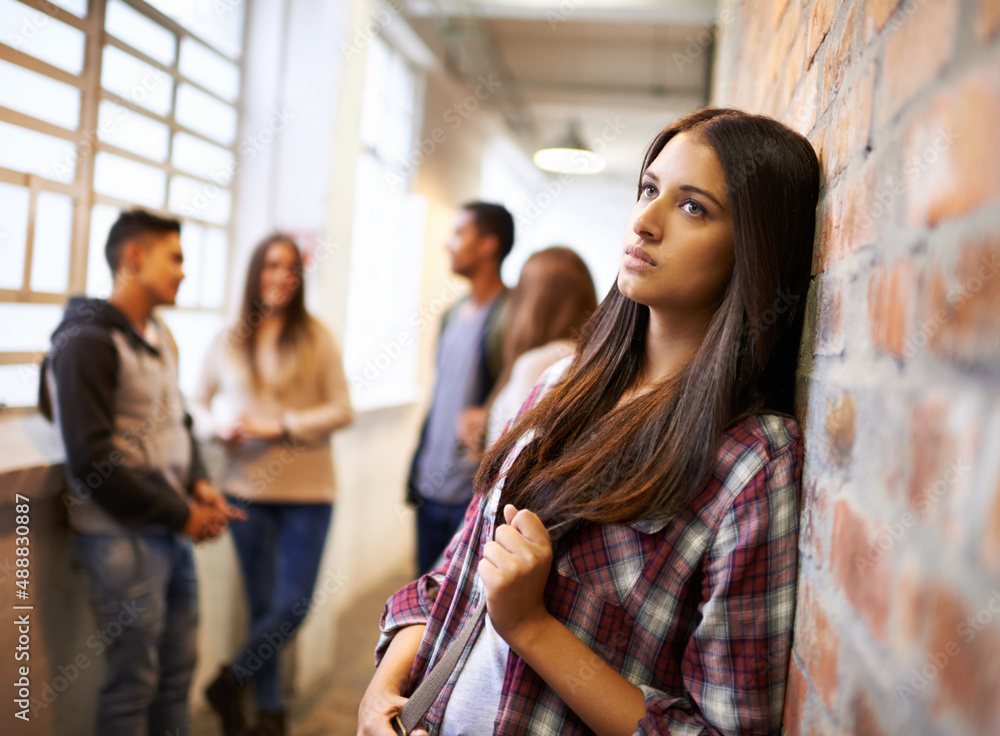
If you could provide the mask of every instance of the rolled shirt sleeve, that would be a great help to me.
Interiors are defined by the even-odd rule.
[[[473,497],[466,510],[462,526],[456,533],[443,553],[441,565],[417,579],[398,591],[387,601],[380,622],[380,635],[375,654],[376,666],[378,666],[396,632],[407,626],[425,624],[429,621],[431,610],[451,562],[460,546],[468,546],[475,519],[482,503],[482,497],[478,495]]]

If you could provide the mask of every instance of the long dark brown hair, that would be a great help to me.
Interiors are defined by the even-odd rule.
[[[523,265],[517,286],[512,291],[507,306],[507,317],[503,345],[504,368],[497,382],[496,392],[507,382],[514,363],[525,352],[555,340],[579,338],[584,325],[597,308],[597,299],[591,275],[583,259],[572,249],[562,246],[553,246],[532,254]]]
[[[809,279],[819,181],[817,154],[805,138],[770,118],[730,109],[707,108],[681,118],[660,132],[647,149],[641,169],[644,173],[667,143],[679,133],[689,132],[714,148],[724,172],[732,219],[735,261],[726,292],[693,359],[678,374],[617,409],[621,396],[639,377],[650,309],[622,295],[615,284],[584,329],[577,354],[561,381],[486,454],[476,479],[476,490],[483,493],[498,481],[502,464],[524,433],[534,429],[534,436],[507,471],[498,514],[507,502],[537,512],[546,524],[572,519],[600,523],[628,523],[649,516],[673,517],[685,508],[709,479],[724,432],[744,417],[767,410],[791,414],[796,363]]]
[[[283,233],[274,233],[263,240],[255,247],[249,262],[243,295],[240,321],[233,333],[233,338],[240,342],[255,382],[259,381],[259,372],[256,357],[256,335],[258,327],[274,308],[262,297],[261,278],[265,264],[267,252],[271,246],[279,243],[290,247],[295,253],[294,271],[297,282],[294,292],[285,308],[283,325],[278,340],[279,349],[296,352],[302,340],[308,333],[312,319],[305,308],[302,252],[293,238]]]

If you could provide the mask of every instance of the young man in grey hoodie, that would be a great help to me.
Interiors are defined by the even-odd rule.
[[[243,513],[229,506],[207,478],[179,390],[176,346],[167,328],[151,314],[156,306],[173,304],[183,276],[179,223],[138,210],[122,214],[109,233],[105,253],[115,279],[109,300],[72,298],[52,339],[52,348],[43,373],[41,408],[49,410],[64,442],[69,489],[66,497],[77,556],[89,581],[91,598],[101,631],[107,632],[107,678],[99,695],[97,732],[103,736],[190,734],[188,691],[196,657],[197,587],[191,542],[217,537],[229,520]]]

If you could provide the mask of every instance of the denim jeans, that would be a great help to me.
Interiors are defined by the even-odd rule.
[[[166,533],[119,535],[73,535],[77,558],[87,577],[99,628],[91,646],[95,654],[106,654],[107,676],[98,698],[97,734],[104,736],[188,736],[191,732],[188,693],[196,658],[196,632],[198,620],[197,582],[191,540],[183,536]]]
[[[418,574],[423,575],[433,568],[456,532],[462,525],[468,502],[454,505],[438,503],[424,498],[417,510],[417,544]]]
[[[287,641],[305,618],[308,611],[332,514],[332,504],[298,504],[250,503],[246,505],[247,520],[231,522],[230,527],[242,572],[250,609],[250,631],[246,641],[230,663],[238,682],[254,681],[258,708],[264,711],[278,711],[283,709],[280,681],[280,653]]]

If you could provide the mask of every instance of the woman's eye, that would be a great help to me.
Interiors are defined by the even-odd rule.
[[[651,184],[644,184],[642,188],[642,192],[645,196],[652,197],[656,197],[656,191],[655,187]]]
[[[697,202],[693,200],[685,200],[681,206],[687,213],[694,215],[700,215],[705,214],[705,209]]]

